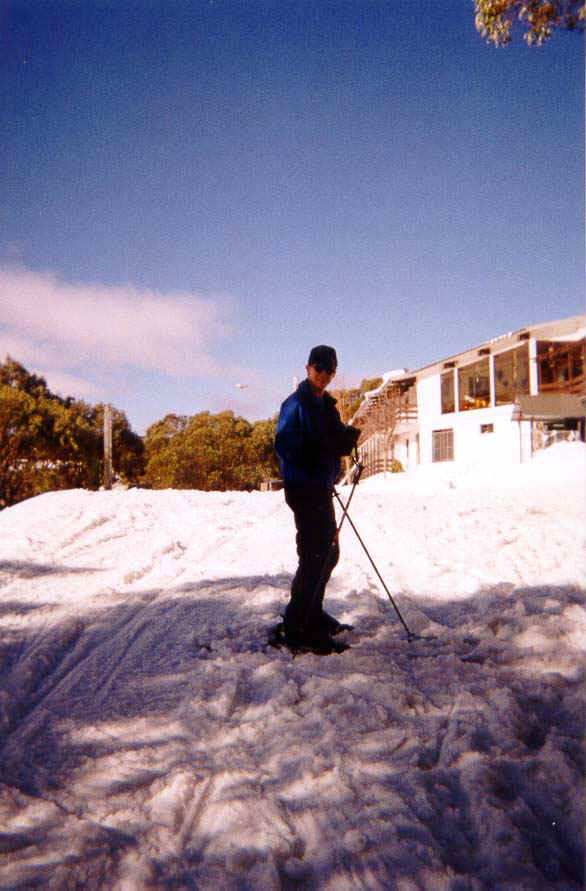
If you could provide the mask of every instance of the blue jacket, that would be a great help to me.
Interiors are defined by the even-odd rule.
[[[350,453],[351,449],[344,440],[344,435],[348,428],[343,424],[336,408],[336,400],[326,392],[320,399],[314,396],[307,380],[303,380],[294,393],[282,403],[278,421],[275,442],[275,449],[280,461],[285,488],[303,494],[330,494],[341,470],[340,455]]]

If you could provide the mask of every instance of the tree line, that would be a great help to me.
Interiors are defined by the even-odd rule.
[[[191,417],[169,414],[149,427],[145,439],[145,466],[143,481],[154,488],[170,488],[210,490],[251,490],[260,488],[262,483],[280,475],[273,447],[276,419],[251,423],[228,410],[214,415],[204,411]]]
[[[50,490],[76,488],[98,489],[103,476],[103,404],[92,406],[80,400],[60,397],[50,391],[44,379],[27,371],[21,364],[8,357],[0,367],[0,508],[12,505],[25,499]],[[140,479],[144,464],[144,444],[139,436],[132,431],[124,414],[114,408],[112,415],[113,469],[118,477],[131,483]]]
[[[0,366],[0,509],[47,491],[75,488],[99,489],[104,474],[103,433],[104,404],[91,405],[81,400],[62,397],[51,392],[43,378],[31,373],[9,356]],[[114,408],[112,412],[112,459],[114,476],[124,484],[158,488],[233,489],[242,490],[259,488],[262,482],[280,474],[273,446],[276,419],[250,423],[228,411],[215,415],[203,412],[191,417],[170,414],[150,426],[144,438],[133,432],[124,413]]]

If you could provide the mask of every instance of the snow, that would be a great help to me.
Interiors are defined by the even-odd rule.
[[[584,782],[583,716],[586,630],[584,528],[585,446],[559,443],[526,465],[478,474],[446,465],[365,480],[355,493],[350,513],[410,630],[418,635],[411,643],[349,525],[341,533],[342,556],[329,585],[325,608],[353,626],[347,652],[325,657],[292,654],[266,646],[267,635],[284,607],[296,562],[293,519],[280,493],[207,493],[187,491],[72,491],[47,494],[0,512],[0,888],[177,889],[452,889],[582,889],[584,884],[583,806]]]

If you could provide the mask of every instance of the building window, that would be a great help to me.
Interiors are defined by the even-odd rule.
[[[521,394],[525,395],[530,393],[529,374],[529,348],[527,343],[518,348],[494,356],[495,400],[495,405],[502,405],[514,402],[517,395]]]
[[[441,413],[451,413],[455,411],[455,397],[454,376],[454,372],[451,370],[441,375]]]
[[[490,403],[490,386],[489,361],[488,357],[458,370],[459,396],[459,411],[488,407]]]
[[[480,425],[480,430],[481,434],[493,433],[494,431],[494,425],[491,423],[487,423],[489,424],[484,424]]]
[[[432,462],[450,461],[454,461],[453,436],[453,429],[440,430],[432,431]]]
[[[539,386],[539,392],[578,393],[582,392],[584,381],[584,357],[586,341],[582,340],[577,342],[552,342],[542,341],[538,342],[537,351]]]

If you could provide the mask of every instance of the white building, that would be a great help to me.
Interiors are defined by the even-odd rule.
[[[379,389],[367,393],[352,422],[363,429],[359,447],[368,474],[391,469],[392,460],[399,461],[404,469],[433,462],[453,461],[466,465],[502,462],[515,463],[525,461],[537,450],[559,439],[584,439],[586,410],[585,354],[586,340],[586,316],[578,316],[521,329],[411,372],[401,370],[385,375]]]

